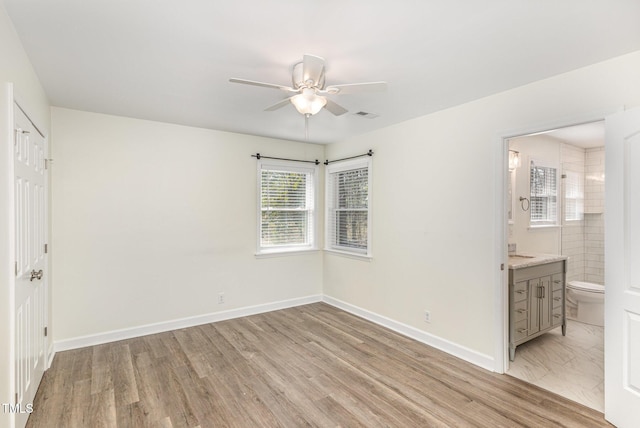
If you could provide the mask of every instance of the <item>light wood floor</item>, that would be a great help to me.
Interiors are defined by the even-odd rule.
[[[598,412],[512,377],[489,372],[325,304],[310,305],[81,349],[57,353],[39,388],[28,424],[32,427],[261,427],[337,427],[432,427],[473,426],[487,427],[546,426],[587,427],[609,426]]]

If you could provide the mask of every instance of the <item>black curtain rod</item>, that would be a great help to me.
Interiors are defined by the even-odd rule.
[[[359,155],[349,157],[335,160],[329,161],[330,160],[325,160],[324,165],[328,165],[330,163],[341,161],[348,160],[360,157],[367,156],[373,156],[374,152],[370,149],[367,153]]]
[[[258,159],[258,160],[262,158],[267,159],[280,160],[297,162],[308,163],[312,163],[316,165],[319,165],[319,160],[312,161],[304,160],[290,159],[286,158],[272,157],[264,156],[259,153],[250,156]]]

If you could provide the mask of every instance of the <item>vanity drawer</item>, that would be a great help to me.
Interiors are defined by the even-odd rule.
[[[552,289],[553,291],[560,290],[563,288],[564,282],[564,274],[556,274],[552,275]]]
[[[551,323],[551,324],[555,326],[556,325],[562,324],[563,318],[563,308],[561,305],[560,307],[554,308],[552,312]]]
[[[527,318],[515,323],[514,330],[514,337],[513,341],[516,342],[527,337],[528,335],[528,322]]]
[[[562,288],[561,290],[557,290],[553,291],[552,296],[552,304],[554,309],[562,306],[563,292]]]
[[[513,314],[515,323],[519,322],[524,319],[527,319],[528,313],[527,305],[527,301],[525,300],[526,301],[521,301],[515,304]]]
[[[527,286],[528,282],[526,281],[520,281],[522,282],[515,283],[513,287],[513,302],[519,302],[526,299],[527,295]]]

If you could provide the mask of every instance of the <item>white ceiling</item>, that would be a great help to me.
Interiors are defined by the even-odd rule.
[[[604,121],[598,121],[589,123],[561,128],[549,131],[545,134],[572,145],[586,149],[589,148],[603,147],[605,144],[605,126]]]
[[[386,92],[332,97],[350,112],[337,118],[324,110],[310,119],[310,142],[328,143],[390,125],[640,49],[640,0],[421,0],[241,0],[227,1],[197,0],[2,0],[53,105],[62,107],[293,140],[304,140],[304,118],[291,106],[269,113],[262,110],[286,96],[282,91],[228,83],[230,77],[290,85],[291,67],[307,53],[325,57],[327,85],[385,80],[389,84]],[[370,120],[353,114],[361,110],[380,115]]]

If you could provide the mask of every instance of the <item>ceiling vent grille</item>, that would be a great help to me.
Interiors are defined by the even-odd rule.
[[[379,115],[377,114],[363,111],[359,111],[353,114],[359,116],[364,117],[369,119],[373,119],[379,117]]]

